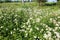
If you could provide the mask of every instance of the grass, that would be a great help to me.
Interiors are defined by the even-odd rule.
[[[31,3],[24,3],[26,4],[18,3],[0,3],[0,40],[59,40],[60,38],[60,7],[59,9],[60,6],[58,5],[48,6],[44,5],[46,6],[42,5],[44,6],[38,6],[38,4],[33,2]]]

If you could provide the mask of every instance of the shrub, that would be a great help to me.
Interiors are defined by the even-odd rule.
[[[49,6],[53,5],[56,5],[56,3],[51,2],[47,3],[49,2],[44,3],[48,6],[51,5]]]

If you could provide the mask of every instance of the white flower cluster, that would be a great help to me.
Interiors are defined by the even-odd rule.
[[[19,8],[19,9],[18,8],[16,9],[16,13],[14,13],[14,11],[13,11],[13,13],[11,12],[11,15],[10,12],[8,11],[8,13],[6,13],[4,12],[5,14],[3,14],[0,16],[0,22],[4,22],[2,23],[3,26],[0,26],[0,29],[6,29],[7,32],[9,29],[13,31],[10,31],[10,34],[12,34],[15,33],[17,31],[17,32],[24,32],[25,34],[24,34],[24,37],[28,37],[29,36],[35,38],[38,37],[44,40],[44,39],[46,39],[46,40],[54,40],[55,37],[55,40],[59,40],[60,39],[60,16],[59,16],[60,14],[59,14],[60,12],[58,12],[59,10],[55,13],[56,12],[50,9],[50,8],[47,8],[47,9],[36,9],[36,8],[33,8],[31,9],[31,8],[27,8],[27,9],[26,8],[22,8],[21,9]],[[26,17],[28,12],[28,17]],[[7,26],[7,28],[3,28]],[[19,11],[21,11],[21,13]],[[21,14],[23,15],[21,16]],[[16,14],[16,13],[18,13]],[[25,19],[27,19],[25,20]],[[43,38],[45,38],[43,39]],[[14,10],[14,9],[13,10]],[[5,10],[6,11],[6,10]],[[23,13],[23,14],[22,14]],[[26,13],[26,14],[25,13]],[[25,17],[26,17],[26,18]],[[11,28],[11,29],[10,28]],[[41,35],[42,34],[42,35]]]

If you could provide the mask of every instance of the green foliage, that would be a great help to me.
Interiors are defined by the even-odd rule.
[[[49,5],[56,5],[58,3],[51,2],[47,2],[44,4]]]
[[[59,39],[59,35],[60,31],[59,32],[60,28],[60,8],[59,10],[55,10],[58,8],[54,7],[49,7],[51,8],[47,7],[43,9],[44,8],[39,9],[34,3],[31,5],[27,4],[23,5],[19,4],[13,4],[7,3],[9,4],[5,3],[1,4],[0,5],[0,40],[52,40]],[[2,4],[6,4],[4,5]],[[34,8],[34,6],[35,6],[35,7]],[[56,37],[57,37],[57,38],[56,39]]]

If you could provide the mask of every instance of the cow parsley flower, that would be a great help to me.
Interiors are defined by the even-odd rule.
[[[0,28],[3,28],[5,26],[1,26]]]
[[[36,18],[36,22],[40,22],[40,18]]]

